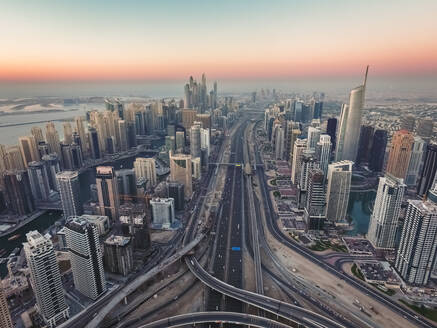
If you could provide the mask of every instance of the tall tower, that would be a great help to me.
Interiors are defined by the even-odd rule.
[[[153,158],[136,158],[135,162],[134,163],[134,168],[137,179],[143,177],[150,181],[151,186],[156,186],[157,182],[156,168],[155,159]]]
[[[361,126],[361,127],[358,152],[356,160],[357,164],[366,163],[369,161],[370,149],[372,142],[374,132],[374,128],[371,126],[365,125]]]
[[[377,172],[382,172],[383,168],[385,155],[386,151],[387,141],[387,130],[376,130],[373,136],[372,144],[370,153],[371,155],[369,159],[369,167],[372,171]]]
[[[80,140],[80,146],[81,146],[84,157],[90,156],[89,155],[89,145],[85,131],[84,121],[82,116],[76,116],[74,120],[75,120],[75,129],[73,130],[79,134]]]
[[[417,194],[420,196],[424,196],[432,186],[434,180],[436,176],[437,166],[437,144],[428,144],[426,149],[426,153],[424,163],[420,177],[417,190]]]
[[[391,174],[396,177],[403,179],[405,179],[407,173],[408,167],[410,160],[412,148],[414,141],[414,137],[411,133],[406,130],[400,130],[395,132],[392,138],[391,146],[388,160],[386,172]]]
[[[65,224],[65,234],[67,246],[69,250],[70,259],[75,288],[82,294],[93,300],[95,300],[106,291],[106,283],[103,266],[102,254],[99,239],[99,235],[97,226],[80,217],[73,217]]]
[[[29,162],[35,161],[39,161],[39,155],[37,145],[35,141],[35,139],[32,135],[30,136],[25,136],[19,137],[19,145],[25,167],[27,167]]]
[[[362,111],[364,106],[366,85],[369,66],[367,66],[363,85],[358,86],[350,92],[349,105],[343,105],[340,122],[340,126],[336,150],[336,161],[347,160],[355,161],[357,156],[357,152],[359,144],[359,139],[361,123]]]
[[[93,159],[96,159],[101,158],[101,153],[99,139],[98,134],[95,128],[92,127],[88,129],[88,136],[90,148],[90,152]]]
[[[81,215],[83,211],[82,204],[80,197],[80,188],[79,175],[77,171],[64,171],[56,174],[56,178],[59,192],[61,197],[62,206],[65,218],[72,216],[77,216]]]
[[[28,173],[30,185],[33,197],[35,200],[44,201],[49,199],[50,193],[50,188],[48,175],[46,166],[44,162],[30,162],[28,165]]]
[[[330,164],[328,168],[327,179],[328,182],[327,187],[327,206],[326,219],[332,222],[341,222],[346,219],[352,174],[353,161],[342,161]]]
[[[336,143],[337,124],[338,121],[337,118],[329,118],[327,122],[326,134],[327,134],[331,137],[331,141],[333,146],[333,150],[335,149]]]
[[[63,122],[64,139],[64,143],[69,144],[70,144],[73,142],[73,138],[72,133],[73,135],[73,130],[70,122],[65,122],[64,124]]]
[[[411,186],[415,186],[420,173],[420,169],[422,162],[423,155],[425,150],[426,142],[421,138],[416,136],[413,143],[412,150],[409,163],[405,180],[406,185]]]
[[[43,142],[45,141],[43,133],[41,128],[37,126],[33,126],[31,129],[31,134],[35,139],[35,141],[37,145],[41,142]]]
[[[412,285],[426,285],[429,279],[436,258],[437,238],[437,205],[429,201],[425,202],[416,200],[409,200],[398,250],[395,265],[396,269],[402,277],[405,282]]]
[[[69,317],[69,308],[66,303],[63,290],[59,268],[53,246],[52,242],[47,238],[43,236],[37,231],[32,231],[26,234],[27,242],[22,243],[30,271],[32,286],[36,298],[37,306],[39,312],[43,318],[44,322],[50,327],[55,327],[57,323]]]
[[[201,153],[201,139],[200,135],[201,123],[199,122],[193,122],[195,123],[191,126],[190,133],[190,153],[193,159],[194,158],[200,157]]]
[[[302,154],[303,152],[306,148],[306,143],[307,145],[306,139],[296,139],[296,140],[293,147],[292,164],[291,171],[291,180],[293,184],[297,185],[299,182],[302,163]]]
[[[32,196],[30,183],[27,171],[21,170],[17,170],[13,171],[6,171],[3,176],[3,182],[6,187],[5,189],[5,193],[9,209],[12,209],[15,214],[22,215],[29,214],[35,210],[34,200]]]
[[[119,195],[117,185],[117,180],[115,176],[114,168],[107,166],[100,166],[96,168],[96,182],[98,194],[100,215],[108,216],[113,222],[118,219],[119,207]]]
[[[8,306],[7,300],[4,293],[2,283],[0,279],[0,327],[5,328],[13,328],[13,325]]]
[[[53,122],[48,122],[46,125],[46,139],[47,143],[49,146],[50,153],[56,153],[61,162],[61,166],[63,166],[62,163],[60,140],[59,135]]]
[[[307,145],[307,149],[311,149],[315,150],[316,146],[320,139],[321,130],[318,128],[310,126],[308,129]]]
[[[368,239],[376,248],[391,249],[395,248],[395,239],[404,191],[406,186],[403,182],[403,180],[387,174],[386,176],[379,179],[379,184],[374,207],[370,222],[368,233]]]
[[[191,155],[179,154],[174,155],[171,151],[169,154],[170,162],[170,180],[173,182],[178,182],[184,184],[185,196],[190,197],[192,196],[192,160]]]
[[[319,230],[323,228],[325,218],[326,200],[324,185],[324,178],[323,171],[317,168],[311,169],[308,175],[308,193],[305,207],[304,211],[304,215],[308,230]]]
[[[331,142],[331,138],[330,136],[326,134],[321,134],[316,146],[316,156],[318,160],[325,177],[326,177],[327,172],[330,159],[332,143]]]

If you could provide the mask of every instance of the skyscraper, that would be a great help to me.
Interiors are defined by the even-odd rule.
[[[422,170],[421,172],[417,190],[417,194],[420,196],[424,196],[432,186],[436,175],[437,167],[437,144],[428,144],[426,148],[426,153]]]
[[[8,206],[15,214],[21,215],[25,215],[30,213],[35,210],[35,206],[33,197],[31,192],[31,188],[29,179],[28,172],[23,170],[16,170],[12,171],[6,171],[3,176],[3,185],[6,186],[5,190],[5,194]]]
[[[127,276],[132,269],[133,269],[134,263],[132,247],[132,238],[125,236],[112,235],[106,239],[104,243],[104,266],[107,271],[125,276]]]
[[[170,164],[170,180],[173,182],[178,182],[184,184],[185,196],[190,198],[192,195],[192,162],[191,155],[179,154],[174,155],[171,151],[169,154]]]
[[[119,195],[117,183],[113,167],[105,166],[100,166],[96,168],[96,182],[98,194],[100,215],[108,216],[113,222],[118,219],[119,203]]]
[[[398,178],[405,179],[407,173],[408,167],[410,160],[412,148],[414,141],[414,136],[409,132],[405,130],[400,130],[395,132],[392,138],[389,156],[388,159],[386,172]]]
[[[56,153],[61,162],[61,166],[63,166],[61,153],[60,140],[59,135],[53,122],[48,122],[46,125],[46,141],[49,146],[50,153]]]
[[[350,96],[349,105],[343,105],[341,113],[340,123],[336,151],[336,161],[347,160],[355,161],[359,144],[359,139],[361,123],[362,110],[364,106],[367,77],[369,67],[367,67],[363,85],[358,86],[350,92]]]
[[[368,234],[368,238],[375,248],[392,249],[395,247],[395,238],[400,214],[402,199],[404,194],[405,186],[403,180],[387,174],[386,176],[379,179],[379,184],[375,201],[373,212],[371,216]]]
[[[56,154],[49,154],[51,155],[46,155],[42,156],[42,161],[44,164],[47,170],[48,179],[49,181],[49,185],[51,190],[59,191],[56,178],[56,174],[60,171],[60,167],[58,158]]]
[[[311,149],[315,150],[316,146],[320,139],[321,130],[318,128],[310,126],[308,129],[307,145],[307,149]]]
[[[321,134],[316,146],[316,156],[319,162],[320,168],[321,168],[323,172],[325,177],[326,177],[327,172],[331,154],[331,149],[332,145],[330,136],[326,134]]]
[[[13,328],[13,325],[8,306],[7,300],[4,293],[1,279],[0,281],[0,327],[5,328]]]
[[[44,162],[30,162],[28,165],[28,172],[30,185],[32,193],[34,200],[41,201],[45,201],[49,199],[50,193],[50,188],[48,175],[46,166]]]
[[[414,138],[414,142],[412,146],[412,150],[409,163],[405,180],[406,186],[415,186],[420,173],[420,169],[425,148],[426,144],[422,138],[416,136]]]
[[[93,159],[97,159],[101,157],[101,152],[100,147],[98,134],[95,128],[91,127],[88,130],[88,136],[90,147],[90,149],[91,155]]]
[[[64,139],[64,143],[69,144],[71,144],[73,141],[73,130],[70,122],[65,122],[64,124],[63,122]]]
[[[351,182],[353,161],[342,161],[340,162],[333,163],[328,166],[327,181],[328,181],[326,194],[327,196],[327,204],[326,219],[332,222],[343,222],[346,218]]]
[[[385,155],[387,144],[387,130],[376,130],[373,136],[372,144],[370,153],[371,153],[369,160],[369,167],[372,171],[377,172],[382,172],[383,168]]]
[[[102,253],[99,241],[99,234],[96,225],[90,223],[85,219],[78,217],[74,217],[69,219],[65,226],[65,235],[67,246],[69,250],[69,254],[75,288],[82,294],[93,300],[95,300],[106,291],[106,282],[103,267]]]
[[[9,170],[22,170],[26,169],[21,152],[19,147],[15,146],[11,146],[6,148],[5,153],[6,153],[4,159],[5,168]]]
[[[80,187],[79,176],[77,171],[64,171],[56,174],[56,178],[59,192],[61,197],[62,206],[65,218],[72,216],[77,216],[81,215],[83,211],[82,204],[80,197]]]
[[[162,228],[167,228],[171,226],[175,219],[175,215],[174,200],[173,198],[156,198],[149,201],[152,208],[152,221],[154,225],[164,227]]]
[[[359,142],[359,146],[357,156],[357,164],[367,163],[369,160],[370,156],[370,150],[372,142],[374,132],[374,128],[372,126],[364,125],[361,128]]]
[[[43,236],[37,231],[32,231],[26,234],[27,242],[23,242],[23,246],[30,272],[31,281],[35,296],[38,310],[46,324],[50,327],[55,327],[57,323],[69,317],[69,308],[66,303],[63,290],[59,268],[53,246],[52,242],[47,238]]]
[[[35,141],[37,145],[41,142],[45,142],[44,136],[41,128],[37,126],[33,126],[31,129],[31,134],[35,139]]]
[[[173,198],[175,203],[175,209],[179,211],[184,209],[185,202],[184,199],[184,186],[182,183],[174,182],[169,182],[167,186],[168,194],[168,198]]]
[[[333,150],[335,150],[336,144],[336,140],[337,122],[338,122],[337,118],[329,118],[327,122],[327,126],[326,133],[327,134],[331,137],[332,146]]]
[[[301,170],[302,162],[302,154],[305,149],[307,144],[306,139],[296,139],[296,140],[293,147],[292,164],[291,171],[291,179],[292,183],[296,185],[299,183]]]
[[[19,137],[19,145],[25,167],[27,168],[29,162],[35,161],[39,161],[39,155],[37,145],[35,141],[35,139],[32,135],[30,136],[25,136]]]
[[[201,142],[201,149],[202,149],[206,150],[208,158],[210,155],[210,129],[208,128],[201,128],[200,132]]]
[[[121,169],[115,171],[115,175],[117,180],[117,185],[118,191],[120,196],[123,195],[135,196],[137,191],[136,188],[136,180],[137,182],[136,175],[134,169]]]
[[[195,123],[191,126],[190,133],[190,153],[193,159],[194,158],[200,157],[201,149],[201,138],[200,133],[201,125],[200,123],[194,122]]]
[[[429,201],[425,202],[416,200],[409,200],[403,227],[395,264],[396,269],[407,284],[423,286],[427,284],[435,262],[436,257],[437,239],[437,205]]]
[[[75,129],[74,129],[79,135],[81,143],[80,144],[84,157],[90,156],[89,155],[89,145],[87,137],[85,132],[84,121],[82,116],[76,116],[74,120],[75,120]]]
[[[307,230],[319,230],[323,228],[325,218],[326,200],[324,185],[324,178],[323,171],[317,168],[310,170],[308,176],[308,192],[304,212],[304,216],[307,226]]]
[[[155,187],[157,183],[156,166],[155,159],[153,158],[136,158],[135,162],[134,163],[134,168],[137,179],[138,178],[144,177],[145,178],[149,181],[151,186]]]

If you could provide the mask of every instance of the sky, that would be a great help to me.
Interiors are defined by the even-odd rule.
[[[199,76],[203,72],[216,79],[279,79],[362,75],[366,65],[370,64],[372,76],[414,76],[437,77],[437,0],[369,0],[365,1],[341,0],[288,1],[278,0],[263,1],[249,0],[192,0],[126,1],[0,0],[0,81],[128,81],[142,80],[153,81],[179,80],[191,75]]]

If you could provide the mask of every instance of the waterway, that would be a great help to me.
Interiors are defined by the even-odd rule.
[[[45,213],[26,225],[17,230],[17,231],[13,233],[21,236],[14,240],[8,240],[8,236],[0,237],[0,249],[4,249],[6,252],[1,256],[5,257],[9,255],[15,248],[22,248],[22,243],[26,241],[26,233],[33,230],[37,230],[42,233],[52,226],[56,221],[60,219],[62,215],[62,211],[47,211]],[[0,276],[3,277],[7,274],[7,270],[6,263],[0,265]]]
[[[367,192],[355,192],[350,194],[348,210],[348,214],[351,219],[352,229],[347,231],[347,235],[362,235],[367,234],[369,224],[370,220],[371,211],[373,210],[373,205],[376,195],[376,191],[371,191]]]

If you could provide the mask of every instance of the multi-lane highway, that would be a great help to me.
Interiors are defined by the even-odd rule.
[[[400,314],[418,327],[426,327],[431,328],[435,327],[427,321],[419,317],[413,312],[397,304],[385,296],[375,291],[369,287],[353,278],[329,264],[324,262],[322,258],[316,255],[303,246],[289,240],[281,231],[276,222],[277,216],[273,209],[273,206],[270,198],[268,194],[268,189],[263,167],[261,158],[259,150],[255,148],[255,153],[257,164],[257,168],[256,172],[260,182],[260,187],[262,191],[263,201],[264,206],[268,209],[269,213],[267,223],[268,230],[278,241],[295,252],[303,256],[319,266],[320,267],[343,280],[349,284],[383,304],[395,312]]]
[[[203,323],[209,323],[220,324],[224,323],[246,325],[253,327],[268,328],[291,328],[288,325],[280,323],[276,321],[252,315],[240,313],[228,312],[198,312],[194,313],[184,314],[160,320],[138,327],[139,328],[157,328],[178,327],[191,324],[193,325]]]

